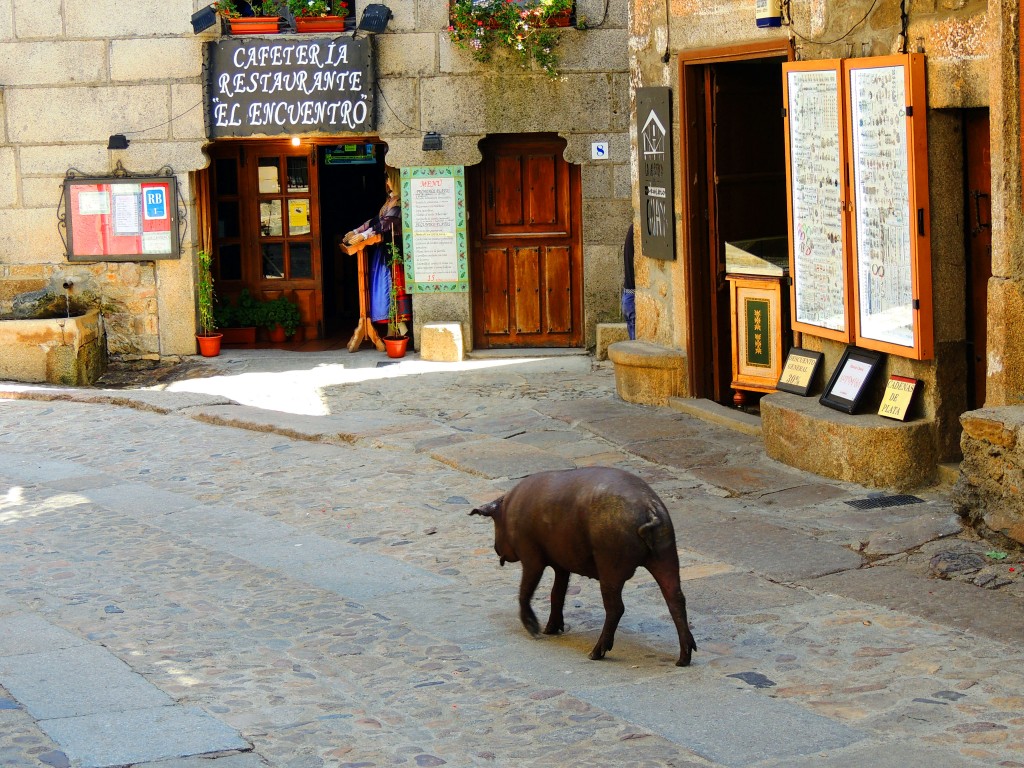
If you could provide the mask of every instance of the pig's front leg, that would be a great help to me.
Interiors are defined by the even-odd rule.
[[[552,566],[555,574],[554,582],[551,593],[551,612],[543,634],[549,635],[558,634],[564,631],[564,619],[563,615],[564,605],[570,575],[567,570]]]
[[[535,636],[539,634],[539,623],[530,603],[533,595],[539,583],[545,567],[542,563],[532,562],[523,558],[522,563],[522,575],[519,595],[520,613],[521,622],[530,633]]]

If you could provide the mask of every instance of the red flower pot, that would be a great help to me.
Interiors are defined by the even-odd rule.
[[[277,34],[279,31],[279,23],[280,17],[234,17],[229,19],[231,35],[258,34]]]
[[[382,339],[385,346],[386,352],[389,358],[399,358],[404,357],[409,339],[408,336],[394,337],[390,336],[386,336]]]
[[[296,31],[302,33],[315,33],[320,32],[345,31],[345,17],[341,16],[324,16],[322,17],[295,17]]]
[[[219,356],[222,339],[222,333],[211,333],[209,334],[197,334],[196,337],[200,354],[205,357]]]

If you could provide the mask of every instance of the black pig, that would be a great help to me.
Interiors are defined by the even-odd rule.
[[[654,576],[666,601],[679,636],[680,655],[676,666],[688,666],[696,644],[688,626],[685,599],[680,586],[678,556],[673,525],[663,502],[645,481],[627,472],[605,467],[543,472],[525,478],[503,496],[470,512],[493,518],[495,530],[495,549],[501,563],[522,561],[522,575],[519,597],[521,623],[535,636],[540,628],[530,602],[547,565],[556,573],[551,595],[551,612],[544,634],[557,634],[564,630],[563,610],[570,572],[599,580],[606,614],[603,630],[589,657],[600,660],[613,647],[614,635],[624,610],[621,594],[624,583],[633,576],[638,565],[644,567]]]

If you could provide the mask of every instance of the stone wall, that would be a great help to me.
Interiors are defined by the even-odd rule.
[[[111,354],[120,358],[152,358],[195,353],[194,255],[196,231],[191,173],[207,166],[202,81],[203,45],[220,37],[220,24],[195,35],[189,18],[204,0],[170,0],[132,5],[110,0],[46,0],[33,4],[17,1],[0,15],[0,60],[18,64],[7,67],[0,91],[0,310],[17,294],[82,270],[67,262],[56,213],[64,174],[107,175],[119,166],[133,173],[152,173],[168,165],[174,170],[186,209],[187,230],[181,260],[88,266],[87,272],[101,289]],[[630,105],[626,43],[626,0],[577,0],[577,13],[592,26],[586,31],[569,29],[563,33],[561,77],[553,81],[537,70],[525,71],[505,57],[482,65],[448,41],[447,4],[438,0],[390,0],[394,16],[385,33],[373,37],[381,97],[378,101],[377,136],[389,144],[388,163],[396,166],[480,163],[479,140],[490,133],[557,132],[567,140],[566,160],[582,165],[585,338],[593,346],[597,322],[620,320],[621,243],[630,219],[629,121]],[[468,293],[441,297],[415,296],[416,323],[453,320],[463,323],[468,339],[471,314]],[[444,151],[426,153],[420,148],[425,131],[439,131],[444,137]],[[610,160],[591,161],[592,141],[610,142]],[[125,151],[107,151],[108,136],[123,132],[131,142]]]
[[[1006,536],[1020,544],[1024,544],[1024,406],[975,410],[961,416],[963,428],[961,474],[955,486],[953,500],[958,512],[981,530]]]

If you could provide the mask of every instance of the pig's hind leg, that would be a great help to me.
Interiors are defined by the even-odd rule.
[[[551,611],[544,633],[548,635],[559,634],[565,630],[563,613],[565,599],[570,576],[569,571],[553,566],[555,576],[554,582],[551,593]]]
[[[678,564],[672,557],[665,560],[647,565],[648,569],[654,577],[660,588],[676,627],[680,645],[680,655],[676,663],[677,666],[688,666],[691,661],[691,653],[698,649],[688,624],[685,597],[680,587]]]

